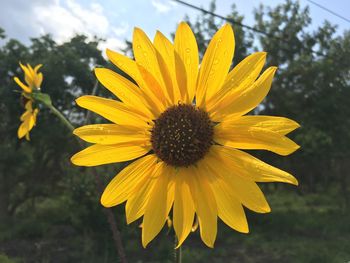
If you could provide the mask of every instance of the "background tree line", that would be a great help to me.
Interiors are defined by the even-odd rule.
[[[308,8],[302,9],[298,2],[288,1],[273,8],[262,6],[255,10],[255,28],[275,37],[253,33],[234,24],[236,47],[233,66],[254,51],[268,51],[266,67],[273,65],[279,66],[271,91],[257,113],[261,114],[283,116],[293,119],[300,123],[302,127],[291,135],[302,148],[291,156],[284,157],[258,152],[252,153],[272,164],[289,171],[298,178],[300,184],[298,188],[280,184],[272,184],[262,186],[272,207],[272,215],[254,215],[247,212],[252,233],[247,236],[230,231],[221,224],[215,250],[209,250],[200,244],[196,233],[184,244],[184,262],[279,262],[326,262],[343,262],[350,259],[350,216],[349,212],[350,120],[350,30],[336,35],[336,26],[326,21],[312,32],[307,28],[312,23]],[[101,51],[97,48],[102,39],[88,39],[83,35],[78,35],[63,44],[58,44],[48,35],[32,39],[28,46],[15,39],[8,39],[4,31],[0,29],[0,37],[3,44],[0,48],[0,108],[1,112],[0,133],[2,140],[0,151],[0,262],[115,262],[116,255],[107,223],[101,209],[90,169],[74,167],[69,162],[70,156],[79,149],[79,145],[66,128],[44,108],[40,110],[37,125],[31,133],[32,141],[18,141],[16,133],[23,108],[13,76],[22,75],[18,62],[44,65],[42,69],[44,76],[42,90],[50,95],[55,105],[77,126],[84,124],[86,112],[76,106],[74,100],[82,94],[91,94],[96,81],[91,69],[96,65],[117,69],[103,58]],[[130,262],[172,262],[172,232],[166,229],[147,250],[141,249],[139,223],[126,226],[123,206],[114,209]],[[207,14],[200,14],[196,19],[185,17],[194,30],[202,57],[210,38],[224,22]],[[124,165],[113,164],[99,168],[99,173],[106,184]],[[244,18],[233,5],[227,16],[238,22],[244,22]],[[103,87],[98,87],[97,95],[106,97],[111,96]],[[103,121],[93,114],[93,123]],[[215,13],[215,1],[208,8]],[[130,41],[125,53],[130,54]]]

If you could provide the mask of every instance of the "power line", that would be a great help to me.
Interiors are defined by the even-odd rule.
[[[213,12],[194,5],[181,0],[171,0],[173,1],[183,5],[202,12],[208,14],[226,21],[230,23],[252,31],[281,41],[285,43],[289,44],[284,38],[276,36],[276,35],[269,33],[251,26],[247,25],[244,24],[234,20],[234,19],[217,14]],[[327,57],[322,53],[318,52],[311,49],[305,49],[319,56]]]
[[[329,9],[324,6],[321,6],[323,5],[317,3],[317,2],[310,0],[305,0],[313,4],[326,11],[345,21],[349,23],[350,23],[350,20],[348,18],[344,17],[341,15]]]

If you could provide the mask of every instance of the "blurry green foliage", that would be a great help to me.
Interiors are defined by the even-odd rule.
[[[267,66],[276,64],[279,68],[270,93],[258,111],[262,114],[285,116],[298,121],[303,126],[291,135],[302,147],[298,152],[286,158],[267,153],[254,153],[270,163],[293,173],[301,181],[298,188],[281,184],[262,185],[272,208],[272,214],[258,215],[246,211],[252,234],[246,235],[237,233],[220,223],[216,249],[206,249],[195,232],[184,244],[184,262],[345,262],[350,259],[349,192],[350,107],[348,102],[350,97],[350,31],[336,34],[336,27],[327,21],[316,30],[310,32],[311,19],[308,8],[302,9],[297,2],[288,1],[273,8],[261,5],[255,12],[255,27],[277,37],[271,38],[250,32],[235,25],[236,50],[233,66],[255,50],[268,52]],[[0,109],[1,113],[0,134],[2,139],[0,161],[0,254],[0,262],[115,262],[116,254],[109,229],[99,204],[99,195],[95,188],[94,179],[89,169],[74,167],[69,162],[70,156],[78,150],[79,146],[65,127],[44,108],[40,110],[37,126],[32,130],[30,142],[17,140],[16,134],[23,107],[20,103],[19,90],[12,77],[22,75],[18,62],[44,65],[42,69],[44,76],[42,90],[50,95],[54,104],[76,125],[83,124],[87,112],[75,106],[74,99],[83,94],[91,94],[96,80],[91,70],[96,65],[116,68],[106,62],[97,47],[101,39],[90,40],[81,34],[62,44],[58,44],[48,35],[33,39],[28,47],[16,40],[6,38],[4,30],[0,30],[0,37],[5,44],[0,47]],[[121,205],[114,209],[130,262],[173,262],[172,232],[165,228],[146,251],[141,247],[139,221],[126,227],[124,209]],[[209,40],[224,21],[202,13],[196,19],[186,18],[194,30],[202,57]],[[105,184],[124,166],[115,164],[99,168],[99,173]],[[233,5],[227,16],[244,24],[244,18]],[[99,87],[97,95],[112,96],[104,89]],[[213,1],[209,9],[215,12],[216,5]],[[102,122],[100,118],[94,115],[93,122]],[[130,41],[126,53],[131,54]],[[310,49],[314,50],[322,55],[311,53]]]

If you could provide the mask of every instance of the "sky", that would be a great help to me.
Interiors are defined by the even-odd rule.
[[[131,39],[134,26],[141,27],[152,39],[157,29],[169,36],[175,29],[177,23],[183,19],[187,13],[193,20],[200,12],[168,0],[53,0],[0,0],[0,27],[5,29],[7,37],[18,39],[26,44],[30,44],[30,38],[50,33],[57,42],[62,43],[78,33],[82,33],[92,38],[94,34],[107,40],[100,47],[102,51],[107,47],[118,51],[125,46],[125,39]],[[232,4],[235,3],[240,14],[244,14],[245,18],[244,23],[252,26],[254,22],[253,9],[259,7],[261,0],[216,0],[217,9],[216,13],[224,16],[228,14]],[[302,7],[309,5],[313,22],[310,30],[314,29],[321,25],[325,19],[339,26],[339,33],[350,28],[350,24],[310,3],[305,0],[299,0]],[[349,19],[350,0],[313,0],[318,3]],[[187,0],[188,3],[208,8],[210,0]],[[272,7],[284,2],[283,0],[263,0],[264,5]]]

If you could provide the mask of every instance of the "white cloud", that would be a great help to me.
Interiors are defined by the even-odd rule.
[[[152,0],[151,2],[152,6],[156,9],[157,12],[162,13],[168,13],[171,9],[173,5],[172,2],[166,4],[165,2],[158,0]]]
[[[101,47],[107,44],[114,45],[109,48],[119,49],[124,47],[123,38],[128,29],[127,23],[121,23],[116,26],[112,26],[106,15],[102,6],[96,2],[86,6],[81,5],[75,0],[44,0],[30,1],[14,0],[12,1],[6,1],[6,4],[2,5],[2,9],[0,12],[0,24],[6,31],[9,36],[28,42],[29,37],[37,37],[43,34],[51,34],[56,41],[61,43],[69,39],[76,34],[84,34],[91,38],[96,35],[107,40]],[[21,6],[20,10],[17,6]]]
[[[120,50],[126,48],[126,44],[125,41],[118,38],[109,38],[105,41],[100,43],[98,47],[99,49],[103,51],[103,55],[106,59],[106,54],[105,52],[107,48],[113,50]]]
[[[124,22],[121,22],[120,26],[116,27],[113,27],[112,29],[113,33],[117,36],[125,36],[125,34],[129,31],[130,27],[128,23]]]

